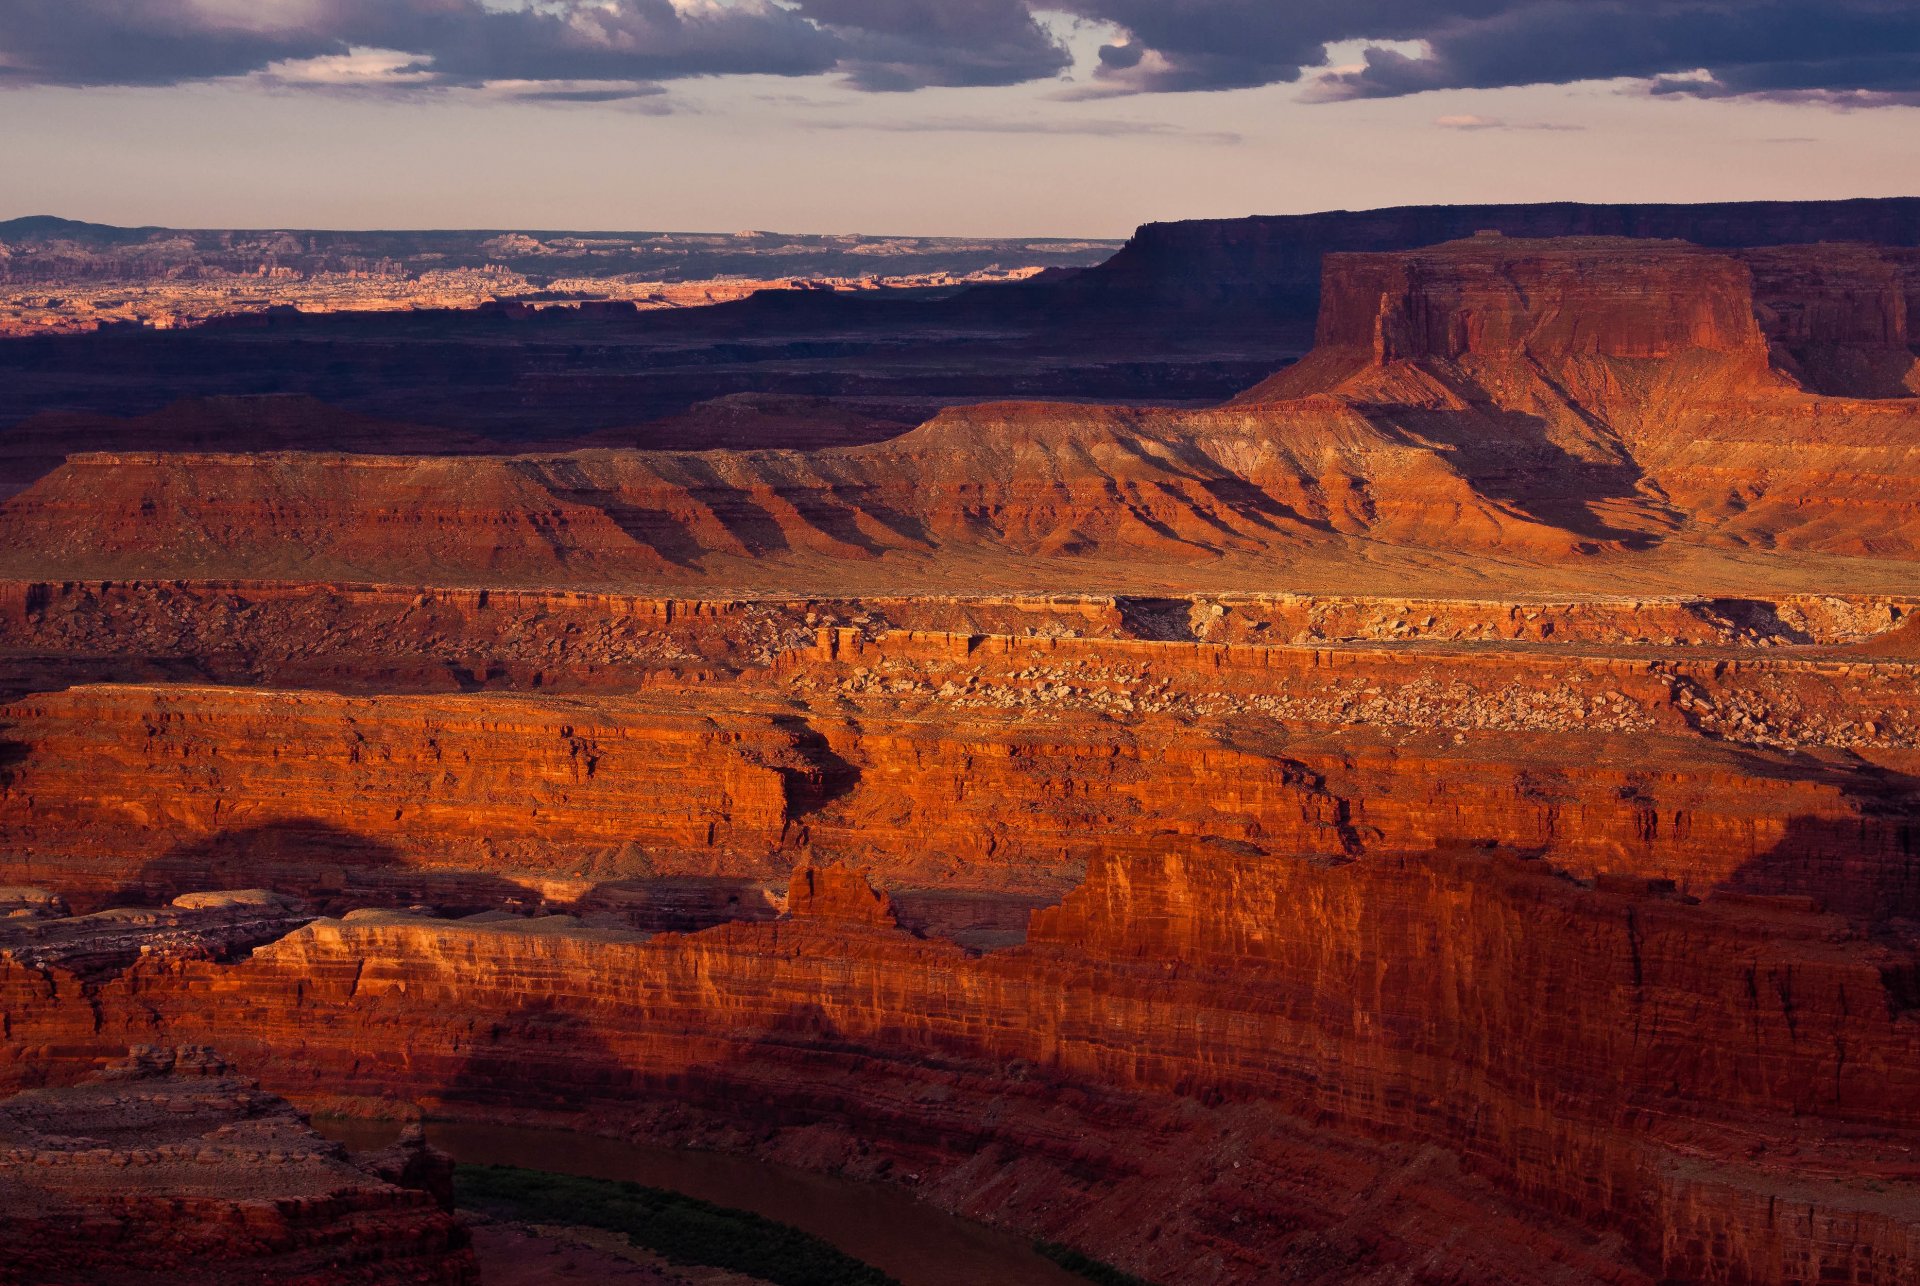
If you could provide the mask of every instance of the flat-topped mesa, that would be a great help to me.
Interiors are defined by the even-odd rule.
[[[1254,388],[1242,401],[1265,402],[1333,391],[1357,372],[1403,362],[1496,363],[1516,359],[1536,365],[1551,379],[1561,363],[1582,359],[1671,359],[1702,356],[1758,381],[1767,381],[1767,345],[1754,316],[1752,274],[1736,259],[1681,242],[1602,237],[1532,240],[1486,234],[1410,252],[1327,255],[1315,349],[1304,361]]]
[[[1647,205],[1566,203],[1422,206],[1145,224],[1109,261],[1027,290],[1060,311],[1075,306],[1104,317],[1135,315],[1164,319],[1171,309],[1200,326],[1231,318],[1234,326],[1302,346],[1312,336],[1323,258],[1334,254],[1402,251],[1471,236],[1490,229],[1514,238],[1679,238],[1705,247],[1732,248],[1825,242],[1866,242],[1902,250],[1920,241],[1920,198],[1874,200]]]
[[[1481,493],[1555,527],[1639,549],[1678,540],[1766,550],[1813,550],[1852,557],[1910,557],[1920,545],[1920,513],[1913,481],[1920,464],[1920,402],[1907,394],[1912,361],[1900,343],[1906,307],[1892,272],[1858,247],[1810,246],[1756,257],[1757,270],[1738,257],[1678,242],[1597,238],[1533,241],[1486,235],[1408,252],[1328,256],[1318,345],[1306,358],[1249,390],[1237,404],[1288,422],[1339,406],[1358,414],[1384,436],[1427,445]],[[1770,305],[1756,306],[1754,272],[1764,275]]]
[[[1323,324],[1342,339],[1353,315],[1348,306],[1379,290],[1382,306],[1369,327],[1376,350],[1387,360],[1430,356],[1583,355],[1662,359],[1700,350],[1754,359],[1765,350],[1752,312],[1750,276],[1737,261],[1682,243],[1589,238],[1549,241],[1512,240],[1495,235],[1478,237],[1399,257],[1338,256],[1328,266],[1329,284],[1335,292],[1322,312]]]

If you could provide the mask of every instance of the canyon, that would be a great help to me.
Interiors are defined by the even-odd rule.
[[[510,1122],[733,1153],[875,1183],[1160,1282],[1912,1282],[1920,1257],[1920,362],[1914,350],[1912,202],[1721,208],[1508,207],[1147,228],[1109,264],[982,295],[1114,310],[1184,280],[1183,308],[1264,312],[1264,343],[1316,303],[1310,350],[1215,397],[1124,403],[727,391],[614,440],[574,424],[533,445],[484,424],[392,420],[326,402],[211,398],[140,418],[83,410],[29,422],[0,500],[0,1095],[0,1148],[61,1151],[12,1127],[171,1049],[291,1137],[300,1111],[376,1120]],[[438,1281],[489,1270],[431,1198],[305,1142],[275,1146],[397,1228],[385,1246],[433,1245]],[[104,1146],[53,1164],[118,1167]],[[183,1228],[226,1219],[181,1205]]]
[[[618,300],[648,309],[699,306],[771,289],[926,290],[1025,278],[1041,271],[1090,265],[1111,254],[1117,243],[1096,241],[792,235],[755,231],[728,233],[468,231],[129,228],[45,216],[0,220],[0,335],[75,334],[106,327],[172,328],[218,323],[243,325],[276,312],[407,311],[510,303],[521,308],[599,306]]]

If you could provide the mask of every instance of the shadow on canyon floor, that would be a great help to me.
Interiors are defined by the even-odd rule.
[[[422,866],[392,844],[316,819],[286,819],[256,826],[233,829],[177,846],[145,864],[104,898],[79,900],[89,908],[161,904],[184,893],[242,888],[265,888],[304,900],[317,913],[336,916],[357,908],[426,905],[448,918],[492,910],[523,914],[574,914],[645,931],[691,932],[726,922],[768,920],[780,913],[780,903],[766,880],[748,877],[650,876],[574,881],[567,891],[474,868]]]
[[[393,846],[321,820],[300,818],[234,829],[180,845],[143,865],[106,900],[110,906],[161,903],[187,892],[262,887],[304,899],[322,913],[335,914],[357,907],[427,903],[450,915],[497,909],[531,909],[543,903],[541,892],[517,881],[467,869],[441,870],[414,865]]]
[[[1612,460],[1582,458],[1554,440],[1551,424],[1539,415],[1501,408],[1467,385],[1453,389],[1471,409],[1456,411],[1364,406],[1359,408],[1371,422],[1411,445],[1437,447],[1478,493],[1543,525],[1557,527],[1587,541],[1612,543],[1631,550],[1647,550],[1661,543],[1661,531],[1618,527],[1603,517],[1598,507],[1628,505],[1645,510],[1656,526],[1666,525],[1664,507],[1644,490],[1645,474],[1624,449],[1614,448]],[[1614,438],[1611,430],[1585,411],[1575,411],[1602,444]]]

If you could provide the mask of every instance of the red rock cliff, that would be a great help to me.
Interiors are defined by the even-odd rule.
[[[1244,844],[1100,859],[1061,907],[1036,914],[1029,945],[985,955],[821,916],[649,938],[550,919],[461,924],[381,911],[313,924],[228,965],[153,955],[85,992],[55,964],[0,963],[0,998],[13,1042],[81,1052],[157,1023],[175,1039],[218,1040],[275,1088],[303,1095],[380,1092],[471,1111],[506,1102],[624,1110],[665,1100],[751,1128],[849,1130],[926,1173],[942,1198],[1105,1248],[1110,1257],[1169,1279],[1267,1280],[1296,1268],[1312,1280],[1342,1280],[1318,1249],[1339,1219],[1358,1219],[1365,1247],[1339,1271],[1437,1252],[1435,1199],[1400,1175],[1391,1198],[1340,1211],[1293,1199],[1302,1163],[1331,1173],[1334,1193],[1386,1177],[1359,1140],[1405,1140],[1433,1148],[1534,1209],[1535,1235],[1551,1243],[1556,1212],[1624,1235],[1605,1277],[1900,1282],[1914,1270],[1916,1221],[1906,1152],[1920,1137],[1920,1036],[1913,1021],[1914,953],[1789,904],[1722,898],[1698,903],[1640,879],[1583,887],[1536,863],[1471,852],[1351,861],[1276,859]],[[963,1170],[979,1155],[1008,1157],[1008,1188],[984,1194]],[[1021,1198],[1020,1174],[1085,1196],[1064,1206]],[[1501,1218],[1492,1201],[1455,1217],[1486,1237]],[[1509,1260],[1509,1280],[1546,1280],[1543,1264]],[[1502,1276],[1460,1247],[1468,1279]],[[1221,1176],[1223,1137],[1248,1173]],[[1228,1224],[1206,1217],[1217,1203],[1254,1217]],[[1266,1145],[1241,1141],[1235,1120],[1271,1133]],[[1551,1260],[1582,1254],[1563,1240]]]

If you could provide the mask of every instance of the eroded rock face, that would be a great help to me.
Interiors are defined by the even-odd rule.
[[[1424,358],[1451,360],[1529,355],[1546,360],[1585,356],[1662,359],[1703,351],[1744,359],[1758,371],[1763,347],[1752,313],[1750,277],[1737,260],[1684,243],[1605,238],[1529,241],[1484,234],[1422,251],[1391,255],[1333,255],[1326,262],[1320,327],[1315,349],[1361,349],[1377,364]]]
[[[1913,310],[1899,252],[1879,246],[1822,246],[1752,249],[1739,256],[1753,270],[1756,312],[1778,363],[1815,391],[1825,394],[1870,398],[1920,395],[1920,362],[1916,362]]]
[[[1779,593],[1756,597],[1661,594],[1503,599],[1339,593],[956,595],[703,599],[631,594],[193,580],[195,581],[0,582],[0,637],[12,650],[4,676],[23,693],[94,681],[210,679],[228,684],[378,693],[488,690],[627,691],[701,675],[737,676],[818,641],[821,630],[852,630],[863,636],[893,630],[965,634],[1281,644],[1414,641],[1687,647],[1894,644],[1919,602],[1912,594]]]
[[[1353,406],[1374,426],[1431,445],[1481,493],[1549,527],[1588,537],[1587,552],[1612,542],[1639,549],[1698,544],[1909,558],[1919,529],[1909,480],[1920,461],[1920,402],[1904,396],[1852,401],[1812,396],[1770,364],[1745,263],[1682,244],[1600,239],[1529,242],[1484,236],[1403,254],[1330,256],[1319,344],[1306,359],[1245,394],[1241,401],[1280,417],[1312,399],[1330,397]],[[1907,366],[1890,281],[1865,286],[1859,247],[1812,247],[1759,255],[1776,306],[1762,311],[1782,335],[1776,349],[1801,351],[1829,374],[1860,357],[1876,311],[1888,371]],[[1799,272],[1798,284],[1781,284],[1782,272]],[[1799,312],[1783,318],[1783,294]]]
[[[361,1165],[313,1132],[290,1105],[230,1070],[223,1060],[205,1048],[139,1046],[79,1086],[28,1091],[0,1101],[0,1282],[74,1284],[192,1280],[236,1285],[267,1280],[323,1286],[352,1283],[473,1283],[479,1280],[467,1236],[449,1212],[451,1163],[416,1137]]]
[[[1624,238],[1523,239],[1489,235],[1394,254],[1330,254],[1316,346],[1308,357],[1220,409],[1186,410],[1011,403],[952,408],[890,441],[817,451],[585,452],[528,456],[78,454],[0,508],[6,570],[27,578],[228,577],[546,586],[709,585],[872,589],[908,578],[1059,589],[1062,561],[1119,588],[1204,574],[1263,585],[1278,567],[1364,566],[1410,550],[1457,565],[1488,552],[1557,570],[1597,555],[1779,548],[1830,556],[1920,558],[1920,401],[1906,395],[1905,309],[1890,261],[1862,247],[1796,247],[1741,259],[1677,242]],[[1871,394],[1860,401],[1814,396],[1793,380],[1795,370],[1817,389]]]
[[[807,853],[857,861],[897,899],[920,892],[1005,899],[1013,930],[1034,900],[1058,899],[1096,856],[1223,838],[1298,857],[1482,845],[1539,854],[1583,878],[1606,870],[1674,881],[1682,889],[1804,894],[1861,915],[1913,914],[1915,664],[1895,655],[1594,657],[1576,646],[1528,654],[1356,646],[1296,647],[900,632],[869,640],[850,630],[789,654],[772,672],[624,696],[428,695],[374,697],[163,686],[81,687],[0,706],[17,749],[0,796],[0,879],[55,884],[82,906],[260,883],[328,905],[552,906],[615,913],[639,928],[680,928],[772,914],[789,869]]]
[[[867,878],[857,870],[842,864],[819,867],[805,862],[794,869],[788,887],[786,914],[796,918],[886,928],[895,928],[896,920],[890,901],[885,894],[875,890]]]
[[[1714,643],[1575,642],[1619,623],[1594,607],[1463,609],[1450,630],[1517,632],[1519,640],[1293,645],[824,628],[769,667],[631,694],[386,696],[130,685],[38,694],[8,706],[7,880],[54,881],[80,906],[245,875],[355,911],[315,921],[267,894],[187,896],[171,907],[59,918],[48,902],[0,934],[0,1007],[13,1077],[68,1080],[112,1043],[155,1038],[218,1046],[284,1093],[412,1100],[442,1111],[591,1111],[599,1128],[765,1150],[791,1161],[899,1176],[951,1207],[1084,1245],[1166,1280],[1328,1279],[1439,1255],[1463,1280],[1531,1280],[1557,1262],[1589,1277],[1900,1281],[1910,1265],[1907,1179],[1915,983],[1915,678],[1897,643],[1910,603],[1806,600],[1742,618],[1693,606],[1659,627],[1711,632]],[[1249,601],[1150,616],[1245,638],[1260,623],[1441,631],[1439,612],[1349,601],[1315,606]],[[414,899],[484,916],[364,909]]]
[[[63,899],[41,901],[33,915],[0,918],[0,959],[29,970],[57,969],[80,980],[108,976],[143,957],[228,960],[240,957],[257,945],[277,939],[293,927],[312,918],[294,899],[264,889],[188,892],[164,907],[122,906],[77,918],[67,917]],[[16,1083],[32,1083],[33,1068],[24,1066],[13,1073]]]
[[[1312,1271],[1341,1210],[1295,1207],[1233,1226],[1206,1222],[1203,1192],[1145,1182],[1209,1164],[1207,1150],[1258,1119],[1319,1120],[1321,1161],[1362,1182],[1389,1162],[1341,1139],[1420,1139],[1538,1209],[1537,1236],[1560,1238],[1549,1209],[1621,1231],[1607,1276],[1812,1281],[1838,1271],[1893,1282],[1912,1272],[1913,1194],[1904,1171],[1920,1057],[1911,1011],[1915,954],[1785,902],[1684,898],[1641,879],[1579,886],[1537,863],[1468,852],[1354,861],[1277,860],[1246,844],[1098,861],[1060,908],[1035,914],[1030,944],[983,956],[828,914],[649,938],[587,929],[566,918],[464,924],[378,911],[312,924],[234,964],[137,965],[95,992],[101,1042],[156,1015],[171,1038],[221,1040],[274,1087],[302,1095],[385,1093],[456,1110],[598,1105],[605,1123],[656,1121],[632,1104],[677,1101],[700,1118],[858,1135],[870,1149],[922,1172],[930,1192],[977,1211],[994,1201],[957,1178],[984,1151],[1032,1182],[1048,1171],[1079,1199],[1048,1211],[1006,1191],[999,1216],[1103,1246],[1126,1262],[1176,1278],[1265,1280],[1294,1266]],[[1402,1193],[1360,1215],[1363,1264],[1434,1254],[1432,1196]],[[3,992],[16,1041],[93,1028],[56,997],[31,997],[10,977]],[[1258,1171],[1224,1183],[1234,1206],[1275,1211],[1277,1143],[1240,1152]],[[1489,1232],[1502,1222],[1499,1203],[1465,1218]],[[1570,1238],[1554,1255],[1608,1259]],[[850,873],[833,883],[873,903]]]

